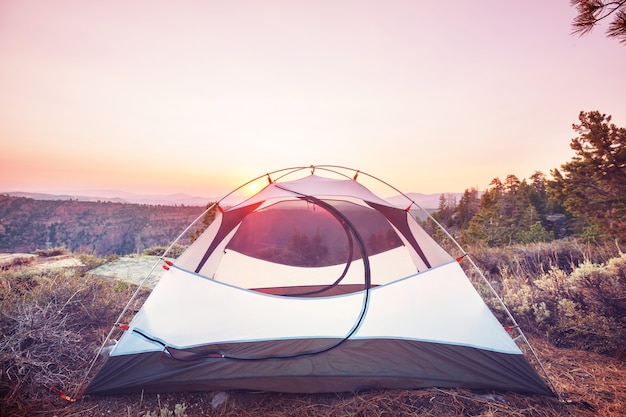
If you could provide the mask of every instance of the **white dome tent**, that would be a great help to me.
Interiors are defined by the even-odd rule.
[[[368,174],[338,166],[320,165],[284,169],[260,176],[269,179],[267,186],[241,204],[221,209],[205,232],[170,266],[126,329],[87,388],[86,394],[100,394],[238,389],[306,393],[352,391],[383,388],[457,387],[554,395],[474,288],[459,263],[423,230],[408,210],[416,204],[407,197],[407,209],[399,208],[376,196],[358,181],[361,175],[398,190]]]

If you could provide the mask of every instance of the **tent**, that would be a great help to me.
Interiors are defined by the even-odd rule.
[[[177,260],[164,268],[168,269],[130,323],[122,326],[125,331],[87,388],[86,394],[100,394],[238,389],[306,393],[353,391],[384,388],[456,387],[553,395],[550,389],[482,299],[458,262],[426,233],[408,209],[416,204],[408,199],[408,208],[399,208],[374,194],[359,181],[360,172],[333,166],[311,166],[278,171],[258,177],[270,180],[262,190],[241,203],[219,210],[213,222]]]

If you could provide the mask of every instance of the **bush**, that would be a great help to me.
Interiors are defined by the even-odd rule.
[[[553,269],[534,281],[535,290],[534,294],[535,300],[543,302],[551,313],[551,317],[540,323],[560,346],[573,346],[602,353],[608,353],[626,356],[625,340],[626,320],[626,253],[620,256],[612,259],[605,263],[597,264],[586,261],[568,275],[559,270]]]
[[[96,268],[106,263],[111,262],[119,258],[121,256],[114,254],[103,257],[95,255],[88,253],[82,253],[78,254],[78,258],[81,262],[84,267],[83,268],[84,271],[88,271]]]
[[[70,252],[67,248],[63,247],[53,247],[55,248],[43,249],[39,249],[35,250],[35,254],[42,257],[51,257],[55,256],[66,255],[70,253]]]
[[[601,263],[621,254],[616,246],[608,245],[592,246],[573,239],[564,239],[547,243],[543,242],[494,248],[483,246],[475,246],[467,250],[481,270],[492,279],[498,281],[505,275],[510,274],[522,279],[532,279],[537,278],[546,272],[554,268],[570,273],[579,265],[587,261],[595,263]]]
[[[164,246],[155,246],[148,248],[143,251],[143,255],[156,256],[163,256],[168,247]],[[187,248],[187,246],[178,244],[174,244],[170,250],[167,254],[167,257],[177,259]]]
[[[472,257],[523,330],[546,336],[555,346],[572,347],[626,358],[626,255],[608,247],[587,247],[574,241],[560,241],[547,244],[518,245],[502,248],[478,248],[478,256]],[[507,318],[503,308],[489,292],[487,285],[477,279],[477,274],[469,270],[478,290],[497,316],[506,324]]]

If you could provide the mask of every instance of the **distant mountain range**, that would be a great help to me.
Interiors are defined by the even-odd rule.
[[[175,206],[204,206],[208,203],[215,201],[219,198],[201,197],[180,193],[163,195],[155,194],[139,194],[113,190],[87,190],[85,191],[54,194],[25,192],[0,192],[0,194],[17,197],[24,197],[39,200],[71,200],[87,202],[108,202],[136,204]],[[407,197],[400,195],[384,198],[389,202],[399,207],[405,207],[409,205],[409,198],[425,210],[432,211],[438,208],[440,196],[443,194],[455,196],[459,200],[463,193],[436,193],[432,194],[412,193],[406,193]],[[221,203],[226,206],[237,204],[248,197],[240,195],[232,195]]]
[[[85,202],[106,202],[153,205],[177,206],[205,206],[206,204],[218,200],[215,198],[199,197],[181,193],[163,195],[153,194],[139,194],[113,190],[88,190],[84,191],[53,194],[43,193],[21,192],[0,192],[0,194],[16,197],[24,197],[39,200],[71,200]],[[243,200],[246,197],[232,197],[231,205]]]
[[[439,205],[439,201],[442,194],[449,196],[454,196],[458,202],[463,194],[464,193],[437,193],[433,194],[413,193],[406,193],[406,197],[401,195],[385,198],[385,200],[398,207],[405,208],[410,204],[409,198],[425,210],[432,211],[438,209]]]

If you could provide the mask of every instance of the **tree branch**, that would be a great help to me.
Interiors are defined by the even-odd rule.
[[[601,0],[571,0],[571,4],[576,8],[578,14],[574,19],[572,24],[573,30],[572,34],[585,35],[591,32],[594,27],[601,21],[615,13],[615,19],[611,23],[607,32],[608,37],[622,38],[619,42],[626,43],[626,12],[620,9],[626,6],[626,0],[612,1],[605,2]]]

